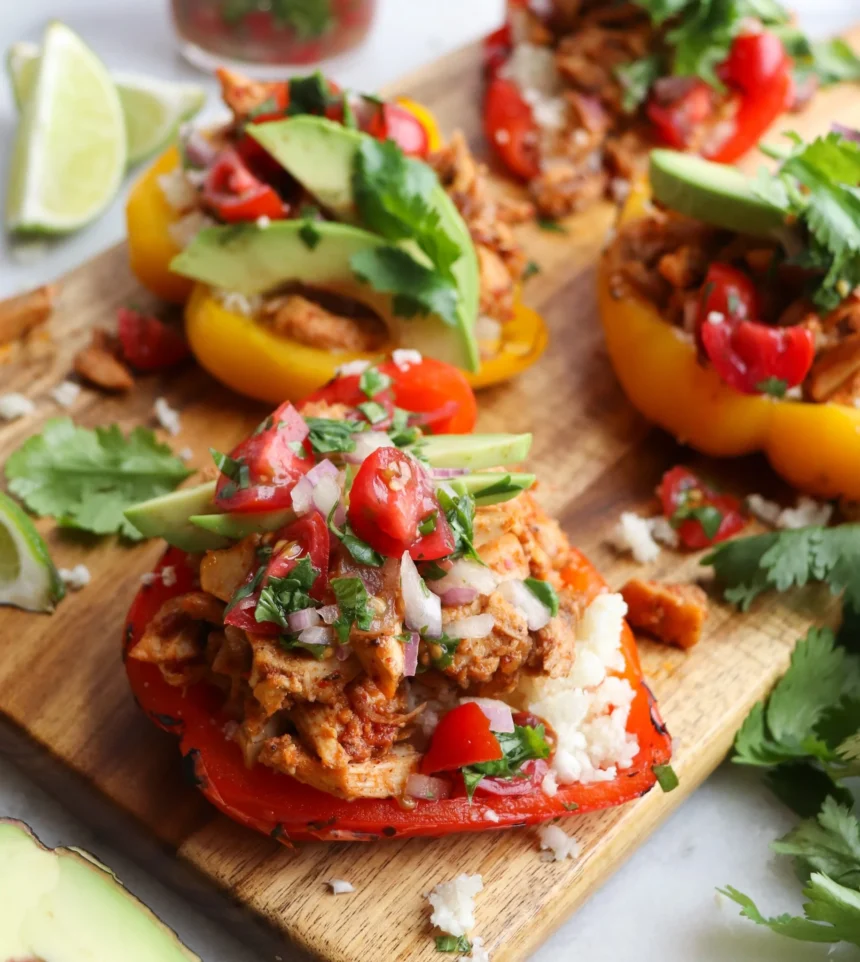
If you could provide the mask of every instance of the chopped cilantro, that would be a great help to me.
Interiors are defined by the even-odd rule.
[[[724,517],[723,513],[715,506],[705,504],[693,505],[682,503],[674,512],[669,520],[672,527],[677,528],[686,520],[694,520],[698,521],[708,540],[712,540],[717,536]]]
[[[392,380],[390,376],[382,372],[376,366],[368,366],[361,374],[359,380],[359,387],[368,399],[372,400],[379,394],[391,386]]]
[[[651,54],[643,58],[620,65],[615,70],[615,75],[623,87],[622,107],[625,112],[632,113],[647,100],[653,83],[663,74],[665,68],[661,57],[657,54]]]
[[[317,247],[321,240],[322,235],[312,220],[305,220],[302,224],[299,230],[299,237],[308,249],[313,250]]]
[[[297,649],[306,651],[318,660],[322,660],[326,655],[328,646],[324,644],[308,644],[300,641],[297,636],[279,636],[279,642],[284,650],[293,650]]]
[[[542,271],[539,265],[535,260],[529,260],[526,265],[523,271],[522,278],[523,281],[527,280],[533,276],[538,274]]]
[[[442,670],[451,666],[455,654],[459,646],[461,639],[448,637],[444,634],[438,638],[429,638],[425,639],[428,646],[432,664],[435,669]]]
[[[331,532],[338,538],[355,561],[373,567],[381,567],[384,562],[384,557],[373,549],[370,545],[356,536],[347,522],[343,530],[339,529],[333,520],[337,505],[333,505],[328,518],[328,526]]]
[[[412,412],[396,407],[393,412],[392,425],[388,430],[388,434],[393,444],[399,447],[406,447],[415,443],[421,436],[421,429],[416,426],[410,426],[408,422],[412,416]]]
[[[356,407],[366,418],[368,422],[372,425],[378,424],[387,419],[389,413],[384,406],[374,401],[369,401],[358,404]]]
[[[233,595],[224,612],[225,616],[236,607],[239,602],[253,594],[257,591],[266,571],[266,564],[262,563],[257,569],[253,576],[248,578],[236,591]],[[258,556],[259,560],[264,560],[259,557],[259,551]]]
[[[784,397],[788,388],[786,380],[772,376],[756,384],[756,389],[762,393],[775,398],[780,398]]]
[[[679,783],[679,778],[670,764],[664,764],[662,765],[656,765],[652,766],[652,770],[660,787],[664,793],[668,793],[678,787]]]
[[[271,622],[277,624],[284,630],[288,630],[287,615],[311,607],[316,607],[316,602],[307,594],[312,588],[319,574],[319,570],[313,566],[309,557],[304,555],[285,577],[271,577],[261,592],[255,611],[255,621],[260,622]]]
[[[550,582],[529,577],[524,582],[526,586],[538,600],[548,608],[553,617],[558,616],[559,606],[559,599],[556,590]]]
[[[250,485],[249,469],[243,458],[235,459],[210,447],[210,453],[217,468],[232,484],[224,487],[221,494],[227,498],[239,490],[246,490]]]
[[[342,97],[343,126],[349,129],[358,129],[358,123],[350,101],[350,96],[348,92],[345,92]]]
[[[578,810],[580,806],[574,802],[569,802],[567,803],[562,803],[563,807],[569,812]]]
[[[353,625],[357,626],[360,630],[366,631],[372,626],[373,614],[369,605],[370,600],[364,584],[360,578],[356,577],[331,578],[331,588],[334,593],[339,610],[339,616],[334,625],[341,643],[347,642]]]
[[[547,232],[567,234],[567,229],[556,220],[548,217],[539,217],[536,221],[538,227]]]
[[[435,937],[436,951],[448,953],[469,953],[473,949],[469,940],[466,936],[443,935]]]
[[[437,525],[437,512],[433,512],[423,519],[418,526],[418,533],[423,536],[428,535],[436,531]]]
[[[354,421],[319,418],[305,418],[309,431],[308,437],[313,451],[318,454],[325,454],[337,452],[347,453],[354,452],[356,445],[355,440],[352,435],[366,429],[366,424]]]
[[[323,115],[328,107],[338,101],[331,93],[328,82],[321,72],[318,71],[305,77],[292,78],[289,82],[289,101],[286,114],[293,116],[306,114]]]
[[[462,772],[468,797],[471,799],[477,786],[484,777],[494,777],[506,779],[517,777],[524,777],[521,772],[522,765],[529,760],[549,758],[550,746],[546,739],[544,725],[539,725],[535,727],[515,725],[513,733],[495,733],[504,756],[500,759],[464,767]]]
[[[473,527],[475,511],[475,501],[463,487],[458,488],[455,483],[437,488],[436,494],[454,538],[455,544],[451,557],[467,557],[482,563],[481,559],[473,544]]]
[[[439,580],[447,575],[448,572],[435,562],[427,562],[422,565],[420,571],[422,577],[425,581],[429,580],[432,581]]]
[[[486,503],[490,504],[500,501],[507,500],[509,495],[514,496],[531,486],[534,482],[534,476],[527,476],[523,479],[515,481],[510,474],[500,475],[498,480],[472,493],[476,503]]]

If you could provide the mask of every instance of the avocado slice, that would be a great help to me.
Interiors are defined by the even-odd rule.
[[[470,471],[478,471],[523,461],[528,454],[532,440],[532,434],[499,434],[444,435],[433,435],[422,438],[407,450],[428,462],[431,466],[441,468],[464,468]]]
[[[150,538],[161,537],[173,546],[189,552],[199,552],[226,547],[230,544],[229,539],[211,531],[206,531],[190,522],[190,517],[215,513],[214,497],[216,482],[212,481],[198,486],[179,490],[143,502],[126,509],[125,516],[144,536]]]
[[[393,296],[376,291],[356,277],[351,266],[351,258],[362,251],[388,246],[384,239],[354,226],[327,221],[313,222],[313,240],[309,242],[307,221],[281,220],[262,228],[254,224],[207,228],[199,233],[189,246],[171,261],[171,270],[186,277],[248,296],[266,293],[292,281],[335,293],[367,305],[384,321],[396,343],[449,363],[472,370],[478,369],[477,351],[471,325],[462,318],[456,329],[446,324],[437,314],[404,318],[395,313]]]
[[[165,962],[200,962],[199,958],[182,945],[176,936],[124,887],[109,870],[84,853],[69,849],[50,850],[42,846],[23,823],[3,819],[0,823],[0,960],[38,959],[50,962]]]
[[[785,226],[784,215],[779,209],[755,194],[753,181],[734,167],[711,162],[697,156],[658,148],[650,153],[649,175],[653,196],[664,206],[676,212],[711,225],[745,234],[764,237],[772,236]]]
[[[353,173],[356,154],[362,141],[372,139],[369,135],[320,117],[304,115],[297,117],[248,127],[248,131],[318,202],[328,212],[341,222],[360,224],[353,189]],[[451,199],[440,184],[433,191],[430,202],[445,233],[459,244],[461,255],[452,268],[460,300],[457,312],[461,360],[451,362],[470,370],[478,371],[479,357],[474,332],[480,296],[480,277],[476,250],[468,227]],[[445,360],[450,359],[439,354],[440,346],[423,339],[424,347],[415,342],[411,321],[404,331],[404,346],[413,347],[430,356]],[[436,329],[437,339],[446,332]]]
[[[275,531],[295,520],[296,516],[292,510],[286,510],[245,514],[233,513],[194,515],[188,519],[192,525],[225,538],[238,540],[251,534]]]
[[[521,473],[486,472],[464,475],[450,480],[456,488],[464,490],[473,496],[477,505],[482,506],[495,504],[510,500],[534,485],[536,478],[535,474]]]

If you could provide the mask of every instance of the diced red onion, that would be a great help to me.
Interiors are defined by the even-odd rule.
[[[335,509],[334,518],[334,524],[339,528],[343,528],[347,520],[347,513],[345,505],[341,502]]]
[[[515,728],[511,706],[500,700],[487,698],[468,698],[461,701],[466,702],[475,702],[490,722],[490,730],[501,733],[513,733]]]
[[[860,142],[860,131],[837,122],[831,123],[831,130],[836,133],[849,140],[856,142]]]
[[[339,498],[340,492],[338,481],[338,469],[329,459],[324,459],[313,467],[296,483],[291,492],[291,499],[293,508],[298,515],[306,514],[315,506],[326,516]]]
[[[321,624],[321,619],[318,611],[313,608],[306,608],[299,611],[293,612],[287,616],[287,620],[289,627],[292,632],[299,632],[309,628],[315,627]]]
[[[404,647],[404,677],[414,677],[417,671],[419,647],[419,636],[417,632],[412,632],[409,640]]]
[[[527,794],[538,789],[550,767],[545,759],[536,759],[525,762],[520,770],[521,777],[506,778],[494,777],[484,778],[478,783],[477,792],[500,796],[517,796]]]
[[[441,604],[439,597],[428,590],[418,572],[414,562],[408,552],[404,552],[401,560],[400,577],[400,584],[405,610],[405,620],[407,627],[415,631],[422,631],[429,637],[440,637],[442,633]]]
[[[320,480],[326,477],[337,478],[339,473],[337,466],[327,459],[323,459],[312,467],[305,476],[313,485],[318,484]]]
[[[325,625],[329,625],[333,624],[339,616],[339,609],[337,605],[328,605],[316,610]]]
[[[454,563],[449,571],[443,578],[431,581],[428,586],[437,594],[442,595],[454,588],[471,588],[476,590],[478,594],[484,595],[493,593],[498,582],[498,577],[493,570],[474,561],[467,559],[459,559]]]
[[[526,617],[529,630],[536,631],[546,626],[552,617],[550,609],[539,600],[522,581],[512,579],[501,583],[498,587],[498,591],[508,602],[521,611]]]
[[[352,654],[352,648],[347,644],[342,644],[337,647],[336,652],[336,657],[338,661],[347,661]]]
[[[652,86],[652,91],[655,98],[660,104],[671,104],[681,99],[695,86],[699,83],[698,78],[691,76],[665,76],[657,79]]]
[[[451,792],[450,782],[435,777],[412,773],[408,778],[405,790],[407,795],[416,798],[432,801],[448,798]]]
[[[489,613],[464,617],[450,623],[446,627],[446,633],[449,637],[457,639],[482,638],[490,634],[495,625],[495,618]]]
[[[383,432],[367,431],[353,435],[356,445],[355,450],[344,455],[344,459],[350,463],[361,464],[371,453],[380,448],[393,446],[393,442],[387,434]]]
[[[435,479],[446,479],[459,477],[469,472],[467,468],[435,468],[431,470],[431,477]]]
[[[299,633],[298,638],[299,642],[310,645],[327,645],[331,644],[333,636],[333,631],[330,627],[314,626],[305,629]]]
[[[214,161],[218,151],[200,131],[192,128],[187,128],[182,131],[183,152],[188,161],[193,167],[202,168],[208,168]]]
[[[471,603],[477,597],[478,593],[475,588],[467,587],[461,587],[459,588],[451,588],[446,591],[440,596],[443,606],[457,606]]]

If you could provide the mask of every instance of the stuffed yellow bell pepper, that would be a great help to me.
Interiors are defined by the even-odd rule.
[[[809,145],[797,145],[776,173],[750,181],[736,170],[666,150],[652,153],[649,186],[637,185],[624,208],[616,235],[602,257],[599,274],[599,306],[612,365],[629,399],[643,414],[684,442],[711,456],[734,456],[763,451],[777,472],[799,489],[821,497],[860,498],[860,300],[855,289],[860,281],[860,220],[854,212],[853,189],[860,177],[860,149],[836,132]]]
[[[518,300],[526,259],[514,242],[505,209],[485,195],[483,174],[460,139],[443,149],[433,116],[411,100],[391,103],[343,94],[319,75],[282,84],[252,83],[222,70],[223,97],[235,116],[231,126],[204,135],[192,133],[180,148],[166,152],[133,188],[127,210],[131,266],[142,283],[161,297],[186,306],[186,333],[197,360],[215,377],[241,393],[270,402],[300,397],[329,380],[340,366],[354,360],[371,360],[394,347],[412,348],[465,368],[474,387],[497,383],[532,365],[547,345],[543,320]],[[433,151],[435,171],[423,162]]]

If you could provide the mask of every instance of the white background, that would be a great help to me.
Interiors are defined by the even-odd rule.
[[[756,896],[768,913],[798,909],[801,900],[789,863],[769,855],[768,842],[791,826],[793,818],[773,800],[757,775],[725,765],[662,828],[640,847],[623,868],[533,957],[533,962],[636,960],[640,962],[733,962],[809,962],[851,954],[784,941],[737,918],[735,906],[715,896],[715,887],[729,883]],[[220,920],[225,911],[216,898],[195,896],[196,908],[155,882],[149,873],[105,843],[99,832],[86,827],[17,771],[0,738],[0,815],[26,819],[48,843],[85,846],[115,868],[124,880],[159,913],[206,962],[274,959],[275,951],[258,954],[226,934],[218,924],[201,915],[200,906]],[[0,48],[20,39],[37,40],[47,19],[60,18],[79,31],[111,67],[140,71],[167,78],[199,80],[199,76],[176,56],[164,0],[0,0]],[[502,17],[502,0],[380,0],[382,12],[367,45],[331,71],[340,82],[370,90],[499,25]],[[0,249],[0,296],[57,276],[121,238],[124,227],[120,197],[104,217],[75,237],[52,243],[45,251],[31,251],[23,264],[7,245]],[[817,34],[832,32],[860,19],[860,0],[795,0],[805,28]],[[0,82],[0,179],[3,183],[15,118],[11,94]],[[276,954],[286,962],[300,957],[286,947]],[[94,824],[103,824],[102,816],[95,812]],[[575,834],[575,819],[567,824]]]

